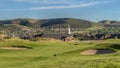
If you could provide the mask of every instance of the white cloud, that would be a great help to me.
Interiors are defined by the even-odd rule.
[[[24,2],[29,3],[42,4],[69,4],[73,2],[79,2],[81,1],[73,0],[14,0],[17,2]]]
[[[52,9],[56,9],[69,8],[80,8],[85,7],[92,6],[102,3],[100,2],[92,2],[88,3],[76,4],[63,6],[49,6],[37,7],[29,8],[32,10],[41,10]]]
[[[87,1],[83,0],[14,0],[12,1],[21,2],[29,3],[42,4],[71,4],[75,3],[88,2],[94,2],[98,1],[103,2],[110,2],[114,0],[85,0]]]
[[[33,7],[29,6],[27,7],[29,8],[25,8],[21,9],[23,8],[19,9],[15,9],[18,10],[20,11],[21,10],[43,10],[54,9],[58,9],[71,8],[80,8],[93,6],[101,4],[108,3],[112,2],[113,1],[105,0],[100,0],[102,1],[96,0],[91,0],[87,1],[83,0],[12,0],[19,3],[24,2],[27,4],[28,3],[33,3],[38,5],[36,6],[31,6]]]

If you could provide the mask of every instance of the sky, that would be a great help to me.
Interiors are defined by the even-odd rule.
[[[1,20],[6,19],[24,18],[28,18],[41,19],[45,19],[62,18],[72,18],[83,19],[93,21],[110,20],[116,20],[120,21],[120,0],[0,0],[0,18]]]

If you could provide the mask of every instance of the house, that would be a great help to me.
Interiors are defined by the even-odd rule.
[[[44,34],[40,37],[43,38],[49,38],[60,39],[65,41],[71,38],[72,40],[72,35],[66,34]]]
[[[71,33],[70,25],[68,25],[68,33],[64,34],[43,34],[45,33],[33,36],[34,37],[46,38],[50,38],[59,39],[66,41],[71,41],[73,39],[73,35]]]

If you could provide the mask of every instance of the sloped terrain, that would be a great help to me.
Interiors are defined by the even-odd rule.
[[[5,34],[12,37],[14,35],[16,37],[21,37],[22,36],[32,34],[30,35],[34,34],[38,34],[41,33],[40,28],[39,30],[37,29],[25,26],[16,24],[3,24],[1,25],[0,26],[0,34]]]
[[[27,18],[25,19],[20,19],[4,20],[0,20],[0,31],[1,29],[0,33],[3,34],[14,35],[15,33],[15,36],[19,37],[20,35],[23,36],[21,35],[26,35],[30,34],[29,35],[45,33],[46,34],[65,34],[68,30],[68,25],[70,25],[71,31],[73,33],[81,31],[83,31],[81,32],[93,30],[95,28],[96,30],[96,26],[94,26],[98,24],[97,23],[93,23],[89,21],[80,19],[68,18],[64,18],[48,19],[31,19]],[[97,28],[99,29],[99,25],[101,29],[101,23],[100,25],[99,23]]]
[[[107,27],[110,26],[108,27],[112,26],[113,27],[120,26],[120,21],[107,20],[103,20],[103,21],[98,22],[101,23],[106,27]]]
[[[91,27],[91,23],[88,21],[79,19],[65,18],[58,18],[56,19],[41,19],[43,20],[37,19],[20,19],[6,20],[2,20],[1,19],[0,24],[17,24],[31,27],[36,28],[41,28],[45,27],[50,28],[67,28],[68,24],[72,27],[70,28],[87,28]]]

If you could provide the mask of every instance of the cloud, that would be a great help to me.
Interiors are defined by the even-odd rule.
[[[109,2],[114,0],[85,0],[87,1],[83,0],[12,0],[20,3],[26,2],[25,3],[41,4],[71,4],[76,3],[89,2],[94,2],[98,1],[103,2]]]
[[[14,0],[17,2],[24,2],[28,3],[41,4],[69,4],[73,2],[78,2],[76,1],[81,2],[77,0]]]
[[[90,1],[86,0],[88,1],[82,0],[12,0],[19,3],[21,3],[25,2],[26,4],[29,3],[33,3],[38,5],[36,6],[32,4],[27,6],[29,8],[24,8],[22,7],[21,9],[17,9],[14,11],[18,11],[16,10],[20,11],[23,10],[21,11],[26,10],[41,10],[56,9],[63,9],[76,8],[80,8],[94,6],[107,3],[111,3],[113,1],[111,0],[112,1],[106,0],[100,0],[102,1],[96,0],[88,0]]]
[[[91,3],[87,3],[77,4],[70,5],[60,6],[47,6],[39,7],[35,7],[29,8],[32,10],[41,10],[54,9],[58,9],[71,8],[79,8],[92,6],[102,3],[100,2],[89,2]]]

